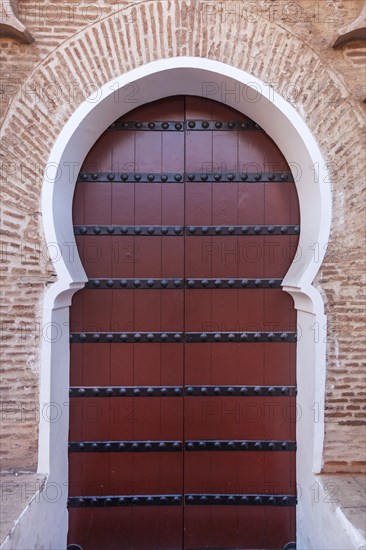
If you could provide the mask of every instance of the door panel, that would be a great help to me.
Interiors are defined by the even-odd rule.
[[[289,167],[279,149],[255,122],[225,105],[204,98],[176,96],[140,107],[118,120],[102,135],[85,159],[75,189],[73,216],[77,246],[88,278],[86,287],[74,295],[70,315],[70,331],[69,544],[79,544],[84,550],[99,549],[133,550],[264,549],[281,549],[295,537],[296,471],[296,314],[292,298],[281,290],[281,283],[295,257],[299,235],[299,211],[296,190]]]

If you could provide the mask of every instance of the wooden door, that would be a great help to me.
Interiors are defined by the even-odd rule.
[[[109,549],[153,550],[168,549],[281,549],[295,540],[296,468],[296,314],[291,297],[281,290],[281,283],[295,255],[299,233],[299,213],[296,191],[288,164],[269,136],[254,122],[231,108],[205,98],[177,96],[142,106],[115,122],[98,140],[83,163],[76,186],[73,217],[78,250],[89,280],[84,289],[75,294],[71,308],[70,434],[69,439],[69,544],[86,550]]]

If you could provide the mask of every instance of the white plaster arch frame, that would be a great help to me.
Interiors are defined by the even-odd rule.
[[[294,261],[283,283],[283,289],[293,296],[298,314],[299,339],[297,349],[298,406],[297,439],[298,443],[297,480],[299,488],[299,504],[297,508],[298,539],[301,549],[301,539],[305,541],[308,522],[313,513],[309,487],[314,483],[313,473],[321,472],[324,431],[325,351],[325,329],[326,321],[322,297],[312,284],[322,262],[328,241],[331,219],[331,201],[330,182],[324,159],[310,130],[294,108],[266,84],[242,70],[217,61],[191,57],[180,57],[155,61],[130,71],[104,86],[76,110],[61,132],[51,152],[44,178],[42,198],[43,226],[51,256],[55,256],[56,242],[60,252],[53,263],[59,279],[47,292],[44,301],[44,338],[42,351],[40,405],[42,410],[39,437],[39,472],[48,474],[48,479],[66,488],[58,502],[58,544],[66,537],[67,523],[66,507],[67,487],[67,467],[69,352],[68,309],[74,292],[83,287],[87,279],[76,250],[72,224],[72,202],[75,183],[80,166],[95,141],[114,120],[139,105],[173,95],[203,95],[222,102],[244,113],[256,121],[278,145],[288,162],[294,169],[301,214],[301,231],[298,260]]]

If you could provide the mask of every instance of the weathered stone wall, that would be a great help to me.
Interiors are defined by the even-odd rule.
[[[23,44],[11,38],[0,38],[3,74],[2,89],[2,242],[1,255],[3,312],[2,319],[3,368],[1,380],[1,407],[2,432],[1,457],[3,468],[30,469],[36,468],[38,417],[48,411],[38,411],[38,389],[41,340],[50,336],[41,318],[43,293],[54,280],[41,227],[40,201],[43,173],[51,148],[63,126],[77,106],[101,86],[127,70],[156,59],[178,56],[199,56],[218,60],[240,68],[267,83],[291,102],[305,120],[318,142],[330,171],[333,194],[333,221],[330,246],[316,283],[324,296],[329,322],[327,377],[325,471],[360,471],[364,466],[364,426],[365,390],[362,366],[365,338],[363,320],[365,299],[361,287],[366,267],[364,262],[365,176],[364,132],[366,47],[364,41],[356,41],[340,49],[332,49],[337,30],[354,20],[361,8],[360,0],[235,1],[155,0],[128,2],[106,0],[85,3],[74,0],[52,2],[19,0],[16,12],[36,40],[31,44]],[[314,243],[314,255],[319,244]]]

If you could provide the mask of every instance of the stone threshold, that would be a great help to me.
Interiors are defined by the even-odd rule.
[[[22,514],[27,508],[32,500],[43,490],[46,480],[46,476],[32,472],[22,471],[8,471],[0,473],[1,503],[0,514],[0,546],[5,540],[14,530],[19,519]]]
[[[321,485],[325,496],[324,502],[332,506],[334,512],[343,528],[350,536],[350,540],[353,540],[356,545],[351,547],[360,550],[366,550],[366,474],[354,474],[341,473],[337,474],[321,474],[315,477]]]

